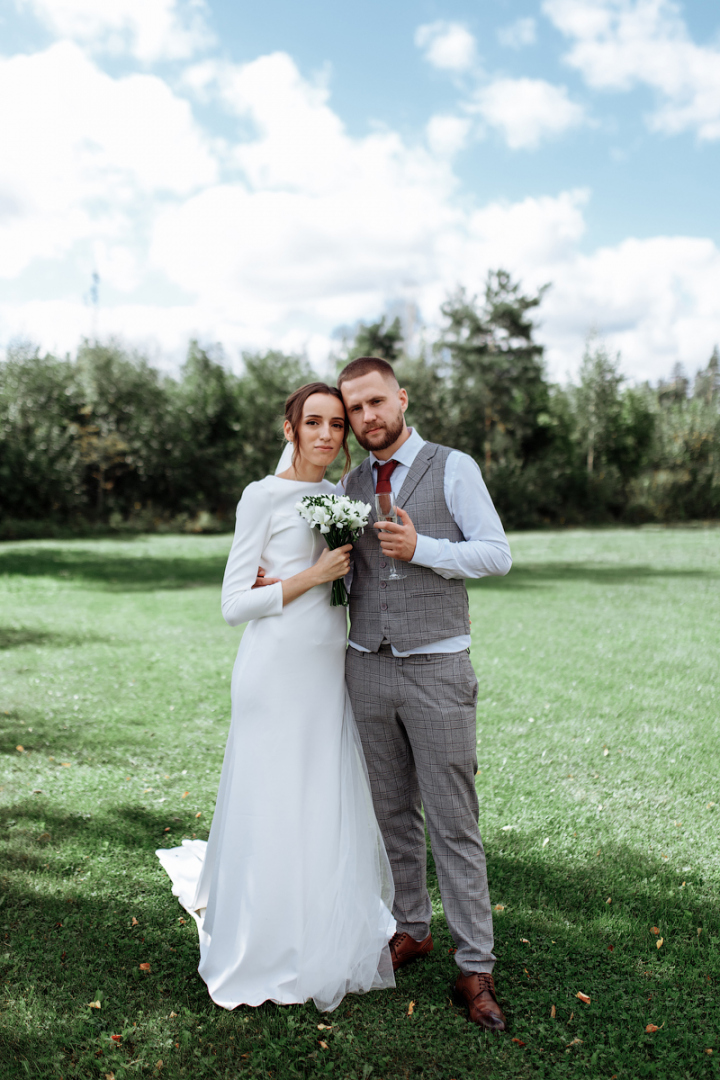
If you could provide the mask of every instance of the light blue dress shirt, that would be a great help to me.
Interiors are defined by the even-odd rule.
[[[511,567],[512,561],[509,544],[477,463],[467,454],[454,450],[447,457],[444,478],[444,493],[447,505],[464,538],[459,543],[418,534],[416,549],[411,561],[432,570],[443,578],[477,578],[506,575]],[[390,479],[393,494],[397,497],[414,459],[425,442],[415,430],[411,429],[410,436],[392,457],[397,463]],[[462,635],[445,639],[401,653],[390,643],[395,656],[402,657],[421,654],[458,652],[470,647],[470,635]],[[360,651],[369,651],[350,640],[349,644]],[[370,451],[370,463],[380,460]],[[337,488],[344,493],[342,482]],[[351,586],[351,575],[347,583]]]

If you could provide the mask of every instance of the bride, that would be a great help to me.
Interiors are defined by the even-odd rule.
[[[213,1001],[222,1006],[302,1003],[312,998],[320,1010],[334,1010],[346,994],[395,985],[388,943],[396,928],[391,913],[393,892],[390,868],[373,810],[365,763],[345,687],[346,611],[330,604],[331,582],[348,572],[350,544],[331,552],[317,530],[312,530],[297,513],[296,504],[302,496],[333,492],[323,472],[343,448],[348,466],[348,421],[339,391],[318,381],[297,389],[286,401],[285,437],[293,445],[291,462],[286,470],[247,486],[238,505],[236,529],[222,588],[222,613],[231,627],[247,622],[232,675],[232,719],[209,841],[183,841],[182,847],[156,852],[181,903],[199,924],[200,971]],[[272,583],[253,590],[259,563]]]

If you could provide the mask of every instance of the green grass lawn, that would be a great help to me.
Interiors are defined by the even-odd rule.
[[[537,1077],[720,1078],[720,690],[720,531],[645,529],[532,533],[512,537],[515,565],[508,578],[472,584],[473,658],[480,684],[478,715],[479,793],[496,930],[496,984],[510,1023],[510,1033],[494,1039],[480,1032],[449,1002],[448,987],[457,972],[436,888],[433,955],[398,974],[396,990],[348,999],[329,1017],[309,1006],[218,1009],[197,975],[197,932],[176,902],[153,849],[208,834],[229,720],[229,677],[239,637],[219,616],[219,586],[230,537],[157,537],[120,541],[23,542],[0,545],[0,1077],[34,1077],[312,1077],[457,1080]]]

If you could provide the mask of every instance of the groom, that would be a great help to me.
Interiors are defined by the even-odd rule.
[[[505,1019],[496,998],[493,976],[493,931],[484,851],[478,827],[478,800],[475,787],[477,683],[469,657],[470,627],[465,579],[506,574],[511,567],[510,547],[477,465],[467,454],[425,441],[404,422],[409,398],[386,361],[371,357],[353,359],[339,375],[338,382],[356,439],[370,454],[345,480],[346,494],[374,505],[374,493],[391,490],[397,500],[399,523],[377,522],[355,543],[350,600],[350,642],[346,663],[347,683],[367,762],[376,814],[383,834],[394,877],[397,930],[390,943],[394,969],[427,955],[433,948],[430,926],[432,908],[426,885],[425,823],[429,834],[446,918],[457,949],[455,958],[460,969],[454,997],[467,1006],[471,1020],[490,1031],[505,1031]],[[380,580],[388,559],[400,560],[405,577],[401,582]]]

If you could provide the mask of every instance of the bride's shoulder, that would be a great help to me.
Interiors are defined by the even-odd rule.
[[[266,477],[258,481],[253,481],[245,487],[240,498],[239,507],[257,509],[266,508],[270,508],[272,501],[272,485],[266,482],[274,478],[270,477]]]

